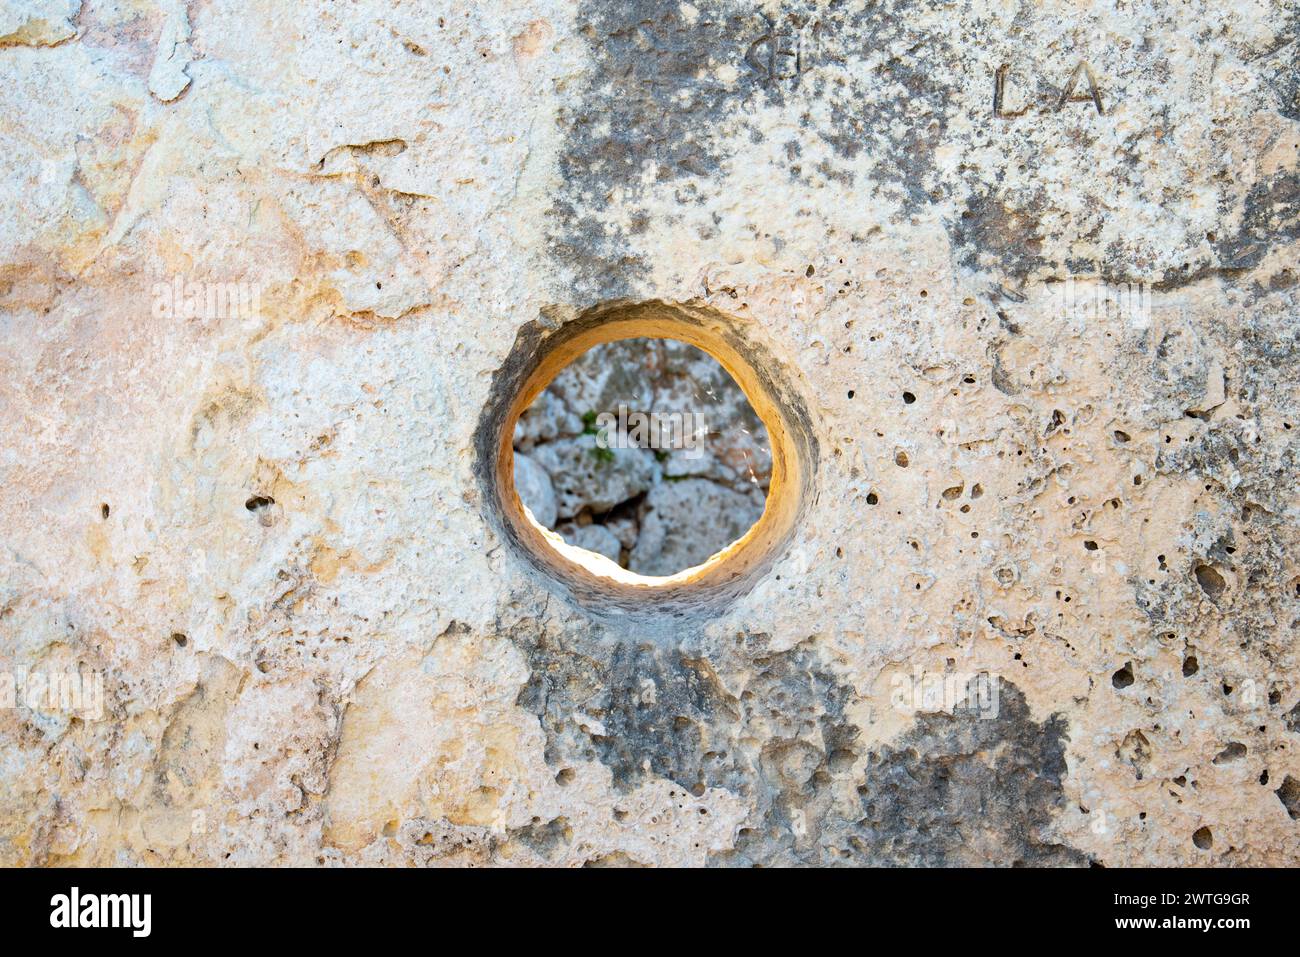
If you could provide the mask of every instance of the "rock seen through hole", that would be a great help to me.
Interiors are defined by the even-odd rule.
[[[680,340],[641,337],[599,344],[566,366],[519,417],[512,440],[516,491],[535,521],[568,544],[602,556],[638,575],[667,576],[699,565],[746,534],[763,514],[773,468],[768,433],[739,386],[711,355]]]

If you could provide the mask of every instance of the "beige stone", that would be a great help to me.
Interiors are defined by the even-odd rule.
[[[1294,17],[1284,2],[971,5],[694,3],[300,4],[214,1],[198,5],[7,3],[0,7],[0,469],[0,674],[100,675],[99,712],[22,700],[0,707],[0,864],[920,864],[1293,865],[1299,862],[1296,620],[1300,619],[1296,277],[1300,216]],[[501,501],[495,463],[524,366],[587,323],[627,316],[689,317],[765,415],[776,455],[768,522],[734,554],[666,591],[607,585],[535,552]],[[933,677],[997,693],[996,709],[926,697]],[[1138,301],[1062,307],[1070,277]]]

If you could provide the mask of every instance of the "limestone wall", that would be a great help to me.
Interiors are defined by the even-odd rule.
[[[1300,127],[1296,8],[1290,3],[718,2],[360,2],[2,0],[0,16],[0,624],[0,864],[1300,864],[1300,718],[1298,534]],[[727,339],[799,443],[781,526],[718,589],[610,597],[540,565],[501,510],[491,450],[517,371],[585,321],[643,304],[691,316]],[[89,696],[76,707],[31,693],[35,676],[75,677]]]

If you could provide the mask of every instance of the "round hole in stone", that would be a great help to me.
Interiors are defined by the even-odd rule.
[[[593,570],[618,574],[602,565],[606,561],[646,578],[666,578],[702,564],[743,537],[762,515],[771,474],[771,455],[766,428],[736,383],[717,360],[699,348],[673,338],[637,337],[599,343],[565,366],[517,420],[513,436],[515,490],[528,518],[572,547],[589,552],[580,559]]]
[[[638,303],[618,302],[567,315],[552,314],[522,327],[513,349],[493,379],[490,396],[475,436],[476,468],[488,520],[515,553],[582,604],[596,603],[612,612],[655,610],[680,613],[685,605],[731,599],[752,587],[786,548],[811,500],[818,446],[791,367],[773,357],[756,325],[705,306],[652,301]],[[766,482],[766,498],[755,520],[741,536],[695,564],[664,574],[641,574],[611,559],[575,546],[537,521],[523,506],[516,490],[515,438],[526,452],[532,410],[543,413],[546,391],[563,370],[588,351],[610,343],[632,356],[647,349],[643,340],[677,340],[652,347],[677,353],[689,346],[707,355],[743,395],[751,412],[766,432],[770,465],[753,469],[759,486]],[[603,409],[583,400],[574,411],[587,434],[577,445],[600,449],[595,439],[603,426],[618,429],[618,409]],[[609,457],[603,452],[586,452],[592,466]],[[645,571],[668,572],[666,565],[645,564]],[[614,415],[597,422],[602,412]]]

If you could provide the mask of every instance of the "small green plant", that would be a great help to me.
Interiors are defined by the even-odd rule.
[[[600,464],[612,462],[615,457],[613,451],[608,446],[608,437],[605,430],[596,428],[598,413],[592,409],[583,414],[581,418],[584,426],[582,435],[596,435],[598,440],[597,445],[589,450]]]

